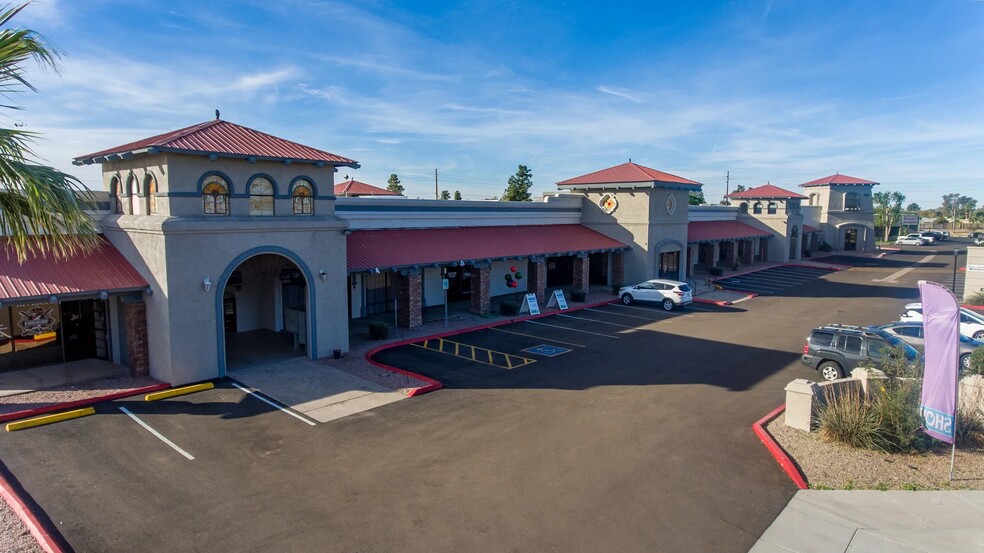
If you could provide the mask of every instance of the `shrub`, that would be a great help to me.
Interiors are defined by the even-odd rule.
[[[368,328],[370,337],[374,340],[380,340],[385,339],[389,336],[390,328],[387,323],[380,321],[373,321],[369,323]]]
[[[510,300],[504,300],[500,302],[499,307],[500,314],[507,316],[514,316],[518,314],[521,306],[518,302]]]
[[[975,374],[980,375],[984,375],[984,347],[977,347],[970,356],[970,367],[964,374],[970,375]]]
[[[722,276],[723,274],[723,269],[719,267],[712,267],[708,270],[712,276]]]
[[[971,305],[980,306],[984,306],[984,291],[980,291],[974,294],[973,294],[966,299],[964,303]]]
[[[832,247],[829,243],[823,242],[822,241],[818,249],[823,252],[830,252],[832,251]]]
[[[880,420],[872,405],[859,390],[852,388],[845,392],[838,394],[825,394],[825,402],[819,411],[819,435],[822,440],[830,442],[840,442],[857,448],[872,449],[882,449],[884,442],[879,432]]]
[[[878,433],[881,437],[881,447],[876,448],[886,451],[899,452],[927,449],[931,444],[931,438],[920,430],[923,422],[919,414],[919,407],[921,392],[921,378],[889,378],[884,381],[884,387],[879,389],[871,401],[874,411],[879,419]]]
[[[956,429],[956,438],[958,447],[980,447],[984,446],[984,413],[979,409],[974,409],[962,406],[958,411]]]
[[[584,302],[586,297],[586,291],[578,289],[571,290],[571,297],[572,301],[580,302]]]

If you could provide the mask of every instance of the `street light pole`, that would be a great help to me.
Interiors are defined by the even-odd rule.
[[[953,275],[951,291],[956,295],[956,279],[958,259],[959,249],[953,249],[954,258]]]

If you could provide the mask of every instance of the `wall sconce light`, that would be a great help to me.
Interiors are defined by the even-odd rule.
[[[378,274],[380,273],[380,269],[378,268],[374,268],[372,271],[373,274]]]
[[[460,260],[458,265],[461,267],[463,267],[465,266],[465,262],[462,260]]]
[[[48,298],[49,303],[58,303],[58,298],[55,296],[53,295]]]
[[[347,236],[352,234],[352,230],[350,229],[346,229],[344,230],[343,230],[342,234]]]
[[[327,280],[328,276],[328,272],[323,268],[321,268],[319,272],[320,277],[323,281]]]
[[[203,286],[206,292],[210,291],[211,287],[212,287],[212,283],[209,277],[207,275],[203,280]]]
[[[109,296],[107,291],[101,291],[99,294],[99,299],[104,301],[108,299]]]

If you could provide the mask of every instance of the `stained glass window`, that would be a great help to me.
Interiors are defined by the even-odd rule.
[[[110,191],[113,197],[113,213],[118,214],[122,214],[123,210],[122,205],[122,194],[119,179],[115,177],[113,177],[110,184]]]
[[[148,174],[145,179],[146,185],[146,189],[148,213],[153,214],[157,214],[157,206],[156,202],[157,186],[156,179],[152,174]]]
[[[140,214],[138,181],[135,176],[131,174],[128,178],[127,187],[130,197],[130,213],[134,215]]]
[[[291,189],[292,203],[292,210],[294,215],[309,215],[313,214],[313,187],[307,180],[298,180],[293,184]]]
[[[223,178],[216,175],[209,175],[204,181],[202,190],[204,214],[227,215],[229,212],[229,189],[227,184]]]
[[[250,215],[259,216],[270,216],[274,215],[274,189],[273,185],[268,179],[261,177],[257,177],[250,182],[249,195]]]

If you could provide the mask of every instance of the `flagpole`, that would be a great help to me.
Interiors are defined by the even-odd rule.
[[[954,440],[952,445],[951,454],[951,461],[950,465],[949,478],[948,482],[952,484],[954,468],[956,439],[957,437],[957,430],[959,407],[960,374],[959,365],[957,369],[957,375],[954,412],[954,423],[953,436]]]

